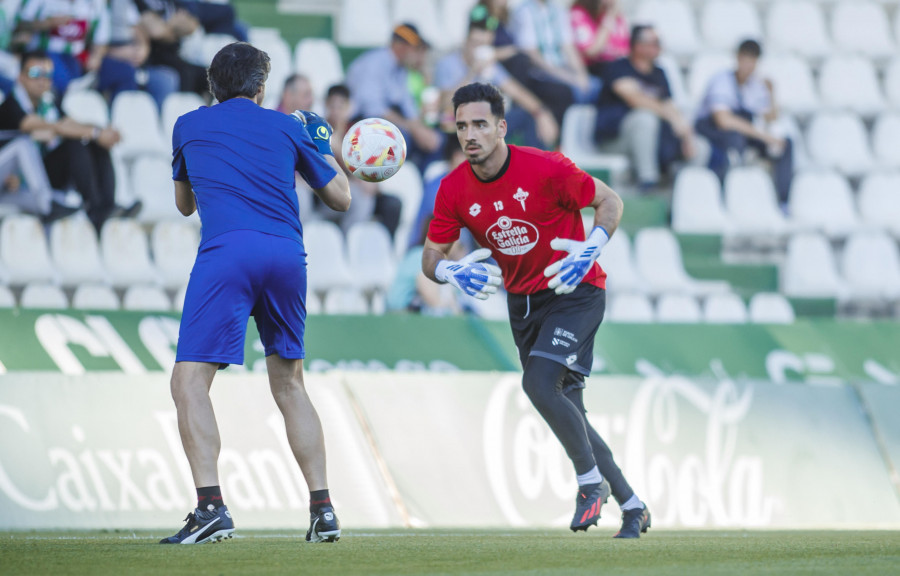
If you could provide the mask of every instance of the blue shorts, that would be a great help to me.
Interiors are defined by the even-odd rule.
[[[243,364],[247,324],[250,316],[254,316],[266,356],[277,353],[284,359],[301,359],[306,356],[303,342],[306,314],[306,255],[303,245],[296,240],[249,230],[236,230],[219,235],[201,245],[188,284],[180,327],[176,361],[190,361],[226,364]]]

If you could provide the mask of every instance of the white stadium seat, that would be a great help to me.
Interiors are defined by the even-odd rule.
[[[697,234],[724,234],[732,231],[733,227],[725,210],[722,197],[722,188],[718,178],[710,169],[690,166],[679,171],[675,179],[672,203],[672,229],[678,233]]]
[[[900,299],[900,252],[895,241],[884,232],[874,231],[866,231],[851,236],[845,245],[841,258],[841,269],[853,299],[872,300],[882,299],[891,301]]]
[[[405,253],[412,228],[422,202],[424,185],[420,171],[413,163],[407,161],[396,174],[379,185],[381,192],[398,197],[401,202],[401,211],[400,220],[395,235],[395,255],[399,258]]]
[[[438,39],[444,43],[444,45],[451,48],[461,46],[464,42],[467,35],[469,22],[469,16],[472,8],[477,2],[477,0],[455,0],[451,1],[445,0],[440,3],[440,20],[442,31]]]
[[[702,317],[700,307],[696,299],[692,296],[681,294],[664,294],[659,298],[656,308],[656,320],[660,323],[690,323],[688,324],[700,323]]]
[[[583,170],[609,169],[615,176],[628,170],[629,162],[626,156],[622,155],[601,153],[594,142],[594,133],[596,122],[596,106],[587,104],[576,104],[571,106],[566,110],[561,128],[560,141],[560,150]]]
[[[32,282],[55,282],[59,279],[50,259],[47,240],[41,222],[34,216],[22,214],[9,215],[0,222],[0,259],[5,269],[10,284],[21,285]]]
[[[692,106],[698,107],[702,102],[712,77],[725,70],[735,69],[735,58],[732,53],[722,52],[705,52],[695,57],[689,68],[688,81],[688,89]]]
[[[896,57],[887,67],[884,74],[884,86],[886,96],[891,106],[895,109],[900,109],[900,57]]]
[[[862,182],[858,200],[860,215],[867,226],[880,228],[889,232],[896,238],[900,239],[900,186],[900,173],[895,172],[888,174],[874,174],[869,176]]]
[[[62,101],[62,110],[66,116],[79,122],[99,127],[107,127],[110,122],[110,115],[107,102],[102,95],[93,90],[68,90]]]
[[[159,275],[150,259],[148,242],[146,235],[137,222],[131,219],[121,219],[115,218],[106,221],[102,229],[100,237],[101,253],[105,267],[110,277],[113,286],[123,288],[127,287],[133,284],[158,284],[160,280]]]
[[[893,112],[880,115],[875,122],[872,133],[873,150],[878,164],[882,167],[890,169],[900,169],[900,113]]]
[[[613,235],[609,242],[603,249],[598,259],[600,265],[607,275],[606,285],[608,293],[617,294],[641,292],[646,290],[645,284],[640,278],[637,272],[634,261],[631,241],[626,231],[620,228]]]
[[[465,302],[471,308],[479,318],[496,321],[508,321],[509,317],[507,298],[507,292],[501,288],[497,293],[492,295],[487,300],[482,300],[466,297]]]
[[[838,274],[835,258],[830,245],[824,235],[817,233],[800,233],[791,237],[788,243],[785,262],[781,275],[783,292],[789,297],[812,298],[841,298],[846,295],[847,291],[843,281]]]
[[[811,67],[803,58],[795,55],[777,55],[775,56],[765,56],[760,63],[760,71],[762,76],[771,80],[773,84],[776,103],[779,109],[792,114],[808,115],[816,111],[820,105],[819,99]]]
[[[742,40],[749,39],[762,40],[763,32],[761,21],[757,9],[751,3],[741,0],[710,0],[702,6],[700,18],[700,24],[706,43],[709,48],[722,50],[735,51]]]
[[[844,238],[860,228],[860,223],[854,203],[853,195],[848,182],[845,178],[833,171],[808,171],[796,175],[792,183],[789,202],[791,216],[799,229],[821,231],[831,238]]]
[[[675,58],[667,54],[663,54],[657,59],[656,63],[664,72],[668,81],[672,100],[680,110],[691,110],[691,100],[687,88],[683,73],[679,64]]]
[[[0,284],[0,308],[14,308],[16,305],[15,297],[13,293],[10,288],[4,285]]]
[[[64,309],[68,308],[68,301],[65,294],[60,287],[53,284],[43,283],[30,283],[25,286],[20,298],[20,307],[28,309]]]
[[[163,132],[166,142],[171,143],[174,126],[179,117],[206,104],[198,94],[191,92],[174,92],[166,97],[163,103],[161,117]]]
[[[814,116],[809,126],[806,140],[811,158],[815,165],[821,168],[833,168],[848,176],[855,177],[864,175],[874,167],[875,162],[870,148],[868,136],[864,125],[860,118],[849,112],[840,113],[821,113]]]
[[[795,314],[793,308],[788,300],[781,293],[757,293],[752,296],[749,305],[749,315],[751,323],[766,324],[792,324],[795,320]]]
[[[188,285],[184,285],[176,290],[174,297],[173,306],[173,310],[177,312],[182,312],[183,310],[187,286]],[[317,301],[317,298],[312,297],[312,299]]]
[[[127,159],[132,159],[143,154],[156,154],[169,158],[171,154],[171,143],[164,142],[157,105],[153,99],[148,93],[140,91],[126,91],[119,94],[113,102],[111,110],[111,123],[121,134],[121,142],[113,149],[115,153]]]
[[[344,238],[340,230],[336,224],[326,221],[313,221],[303,224],[303,241],[307,253],[308,275],[308,292],[321,294],[334,288],[347,286],[351,285],[351,276],[347,263]]]
[[[279,104],[285,81],[291,75],[293,68],[291,47],[278,35],[265,35],[256,43],[256,47],[266,52],[270,58],[270,71],[266,83],[266,93],[263,106],[274,110]]]
[[[455,49],[457,46],[450,45],[442,33],[442,27],[437,0],[393,0],[392,23],[394,25],[406,22],[413,23],[417,28],[424,39],[439,50]]]
[[[876,4],[865,0],[854,0],[850,2],[840,2],[835,5],[832,15],[832,36],[837,50],[843,52],[851,52],[877,58],[890,56],[896,49],[890,33],[889,24],[885,10]]]
[[[77,309],[88,310],[116,310],[120,309],[119,300],[112,288],[104,284],[85,283],[78,286],[75,290],[72,299],[72,307]]]
[[[864,116],[870,117],[884,110],[886,105],[880,86],[875,68],[869,59],[864,57],[843,55],[830,58],[825,61],[820,71],[819,86],[823,107],[830,110],[848,110]]]
[[[778,53],[795,53],[808,58],[816,58],[826,56],[831,50],[831,44],[829,39],[821,3],[805,0],[789,2],[782,1],[772,2],[767,17],[768,40],[766,49]]]
[[[189,222],[179,221],[164,221],[156,224],[151,232],[151,245],[154,262],[162,277],[164,286],[171,289],[175,289],[187,283],[195,260],[199,244],[199,230]]]
[[[373,47],[387,45],[392,30],[388,0],[342,0],[340,9],[337,34],[337,43],[342,46],[363,47]]]
[[[348,263],[353,273],[355,286],[364,291],[379,290],[383,293],[387,291],[394,279],[396,266],[394,262],[391,238],[386,228],[378,222],[358,222],[351,227],[347,234],[347,241]]]
[[[743,324],[748,322],[748,311],[742,299],[737,295],[733,293],[714,295],[707,297],[703,306],[703,321],[707,323],[718,324]]]
[[[153,223],[163,220],[183,220],[184,216],[179,212],[175,203],[174,188],[172,180],[172,173],[171,160],[167,160],[157,156],[143,156],[136,159],[131,171],[132,189],[136,198],[142,202],[143,207],[137,218],[141,223]]]
[[[696,280],[688,275],[684,268],[680,246],[669,228],[645,228],[637,233],[634,244],[636,264],[640,276],[647,281],[649,291],[654,294],[675,293],[694,295],[705,295],[729,291],[729,283],[721,281]]]
[[[205,67],[208,67],[217,53],[227,45],[237,41],[238,40],[229,34],[204,33],[199,44],[200,46],[200,51],[198,64]]]
[[[782,236],[789,232],[791,228],[779,207],[777,197],[772,180],[768,173],[760,167],[740,167],[729,170],[725,180],[725,208],[734,226],[735,234],[741,236]]]
[[[647,296],[642,294],[625,294],[611,296],[605,317],[609,322],[616,323],[638,323],[643,324],[655,322],[655,313],[652,304]]]
[[[89,220],[77,215],[54,222],[50,228],[50,254],[59,275],[60,281],[63,286],[72,286],[86,282],[107,282],[107,275],[103,267],[100,254],[98,237],[94,227]]]
[[[640,4],[633,20],[635,24],[652,23],[658,32],[664,50],[679,57],[690,56],[697,52],[700,46],[699,37],[695,16],[689,3],[683,0],[645,0]]]
[[[331,86],[342,82],[344,78],[344,70],[340,54],[336,46],[330,39],[322,38],[304,38],[297,43],[294,53],[294,70],[308,78],[317,100],[323,101],[327,91]]]
[[[123,299],[123,309],[127,310],[142,311],[152,311],[167,312],[172,310],[172,304],[165,292],[158,286],[138,284],[130,286],[125,292]]]
[[[343,288],[333,288],[327,291],[324,303],[324,313],[331,315],[365,315],[369,313],[368,305],[364,295],[357,288],[347,287]]]

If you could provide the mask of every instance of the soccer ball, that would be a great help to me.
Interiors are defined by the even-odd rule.
[[[398,128],[389,121],[379,118],[368,118],[355,123],[348,131],[342,140],[342,154],[344,162],[349,172],[359,179],[370,182],[381,182],[391,177],[398,171],[405,161],[407,150],[405,139]]]

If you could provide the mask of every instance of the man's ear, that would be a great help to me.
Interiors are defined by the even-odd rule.
[[[499,136],[504,139],[507,134],[508,128],[507,122],[505,118],[499,120],[498,124],[498,128]]]

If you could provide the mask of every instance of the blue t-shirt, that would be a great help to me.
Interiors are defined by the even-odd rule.
[[[190,182],[195,195],[202,226],[201,243],[223,233],[235,230],[251,230],[301,240],[298,199],[295,188],[295,169],[313,189],[325,187],[337,174],[318,151],[304,126],[294,117],[272,110],[264,109],[248,99],[234,98],[210,107],[203,107],[183,115],[177,120],[173,133],[173,180]]]

